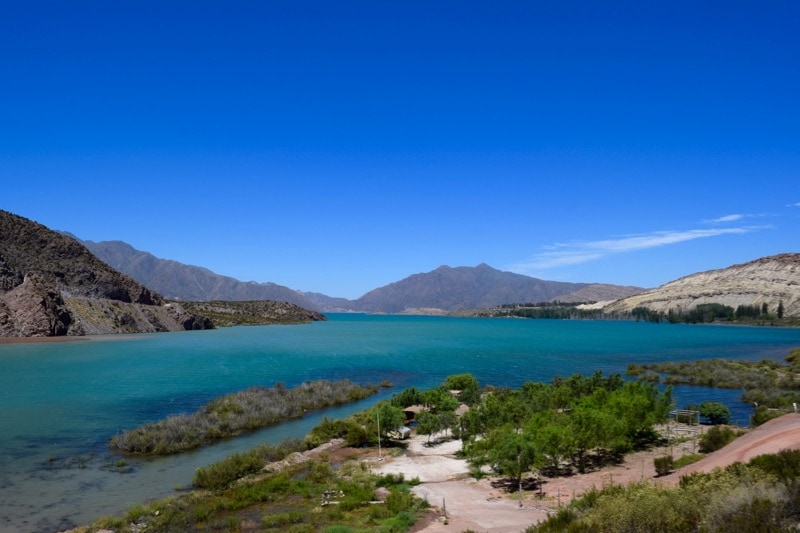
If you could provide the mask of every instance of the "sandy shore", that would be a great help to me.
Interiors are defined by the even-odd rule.
[[[413,489],[414,493],[429,502],[433,509],[428,518],[420,522],[412,531],[419,533],[459,532],[470,529],[488,533],[518,532],[545,519],[562,505],[592,489],[614,484],[624,484],[646,480],[656,483],[676,484],[681,476],[693,472],[705,472],[766,453],[775,453],[784,449],[800,449],[800,414],[789,414],[758,427],[721,450],[668,476],[656,479],[653,458],[670,452],[668,448],[659,448],[627,455],[623,463],[585,474],[556,478],[543,478],[542,490],[524,492],[521,506],[519,495],[505,490],[494,476],[476,480],[470,476],[468,462],[455,456],[461,445],[460,441],[447,441],[430,446],[425,445],[426,437],[413,437],[408,443],[407,449],[395,456],[390,454],[380,461],[373,458],[372,468],[377,473],[403,473],[408,480],[418,476],[421,483]],[[671,447],[674,458],[696,451],[696,437]]]

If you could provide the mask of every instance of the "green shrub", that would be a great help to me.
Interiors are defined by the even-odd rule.
[[[325,528],[323,533],[352,533],[355,531],[351,527],[342,525],[336,525]]]
[[[699,451],[702,453],[710,453],[720,449],[732,441],[737,437],[737,433],[731,428],[719,426],[713,426],[700,438]]]
[[[682,456],[674,462],[673,468],[678,469],[688,465],[696,462],[706,456],[703,454],[688,454]]]
[[[324,461],[312,461],[308,469],[307,478],[310,482],[319,483],[325,482],[333,477],[333,470],[329,463]]]
[[[235,453],[225,459],[197,469],[193,479],[194,486],[211,490],[223,489],[244,476],[259,472],[267,462],[272,462],[283,459],[291,453],[303,450],[305,447],[302,441],[295,439],[286,439],[277,445],[265,444],[243,453]]]
[[[262,519],[262,526],[265,528],[285,528],[290,525],[302,523],[304,519],[304,513],[297,511],[291,511],[283,513],[265,515]]]
[[[306,437],[306,443],[309,448],[313,448],[337,438],[341,438],[345,439],[347,445],[353,447],[359,447],[369,442],[370,438],[365,429],[355,418],[351,417],[339,420],[332,420],[325,417],[321,423],[313,428]]]
[[[784,450],[776,454],[760,455],[750,460],[749,464],[773,476],[777,479],[783,481],[789,481],[793,482],[800,478],[800,450]]]
[[[657,476],[662,476],[667,475],[673,471],[674,465],[674,458],[671,456],[661,456],[654,458],[654,464]]]
[[[259,471],[264,465],[263,461],[255,455],[247,453],[235,453],[227,458],[211,465],[204,467],[198,468],[195,472],[193,483],[196,487],[214,490],[225,488],[233,482],[243,477],[248,474]]]
[[[411,493],[392,490],[386,498],[386,506],[393,515],[404,511],[408,511],[412,509],[414,505],[414,497]]]
[[[396,515],[384,521],[378,529],[378,533],[403,533],[409,530],[413,525],[415,520],[413,514],[409,512],[401,512]]]

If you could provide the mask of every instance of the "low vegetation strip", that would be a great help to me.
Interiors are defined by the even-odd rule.
[[[270,388],[254,387],[218,398],[203,406],[196,413],[172,415],[158,422],[146,424],[113,437],[110,444],[113,449],[124,452],[151,455],[167,455],[189,450],[217,440],[278,423],[289,419],[302,417],[305,411],[343,404],[368,397],[377,392],[377,387],[372,386],[364,387],[346,380],[336,381],[319,380],[304,383],[298,387],[287,389],[281,382]]]
[[[178,302],[183,308],[192,313],[210,318],[216,327],[225,327],[245,325],[300,324],[328,320],[325,316],[315,311],[308,310],[287,302],[264,300],[257,301],[214,301],[200,302],[184,301]]]
[[[757,361],[718,359],[691,361],[655,363],[641,365],[633,364],[629,365],[626,373],[642,381],[672,385],[690,385],[743,390],[741,401],[756,406],[756,411],[751,420],[752,424],[757,425],[788,412],[796,411],[796,407],[800,402],[800,348],[795,348],[785,358],[785,363],[768,359]]]

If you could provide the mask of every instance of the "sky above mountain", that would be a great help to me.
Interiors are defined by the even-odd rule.
[[[796,2],[381,2],[233,1],[41,2],[6,2],[0,22],[0,208],[90,240],[122,240],[159,257],[205,267],[241,280],[270,281],[298,289],[354,298],[374,288],[435,267],[487,264],[497,268],[550,280],[656,286],[681,276],[782,252],[797,252],[800,232],[800,4]]]

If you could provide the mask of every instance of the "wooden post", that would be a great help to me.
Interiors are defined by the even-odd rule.
[[[376,412],[377,425],[378,447],[379,455],[378,460],[380,461],[382,460],[381,451],[381,444],[380,427],[379,412]]]

